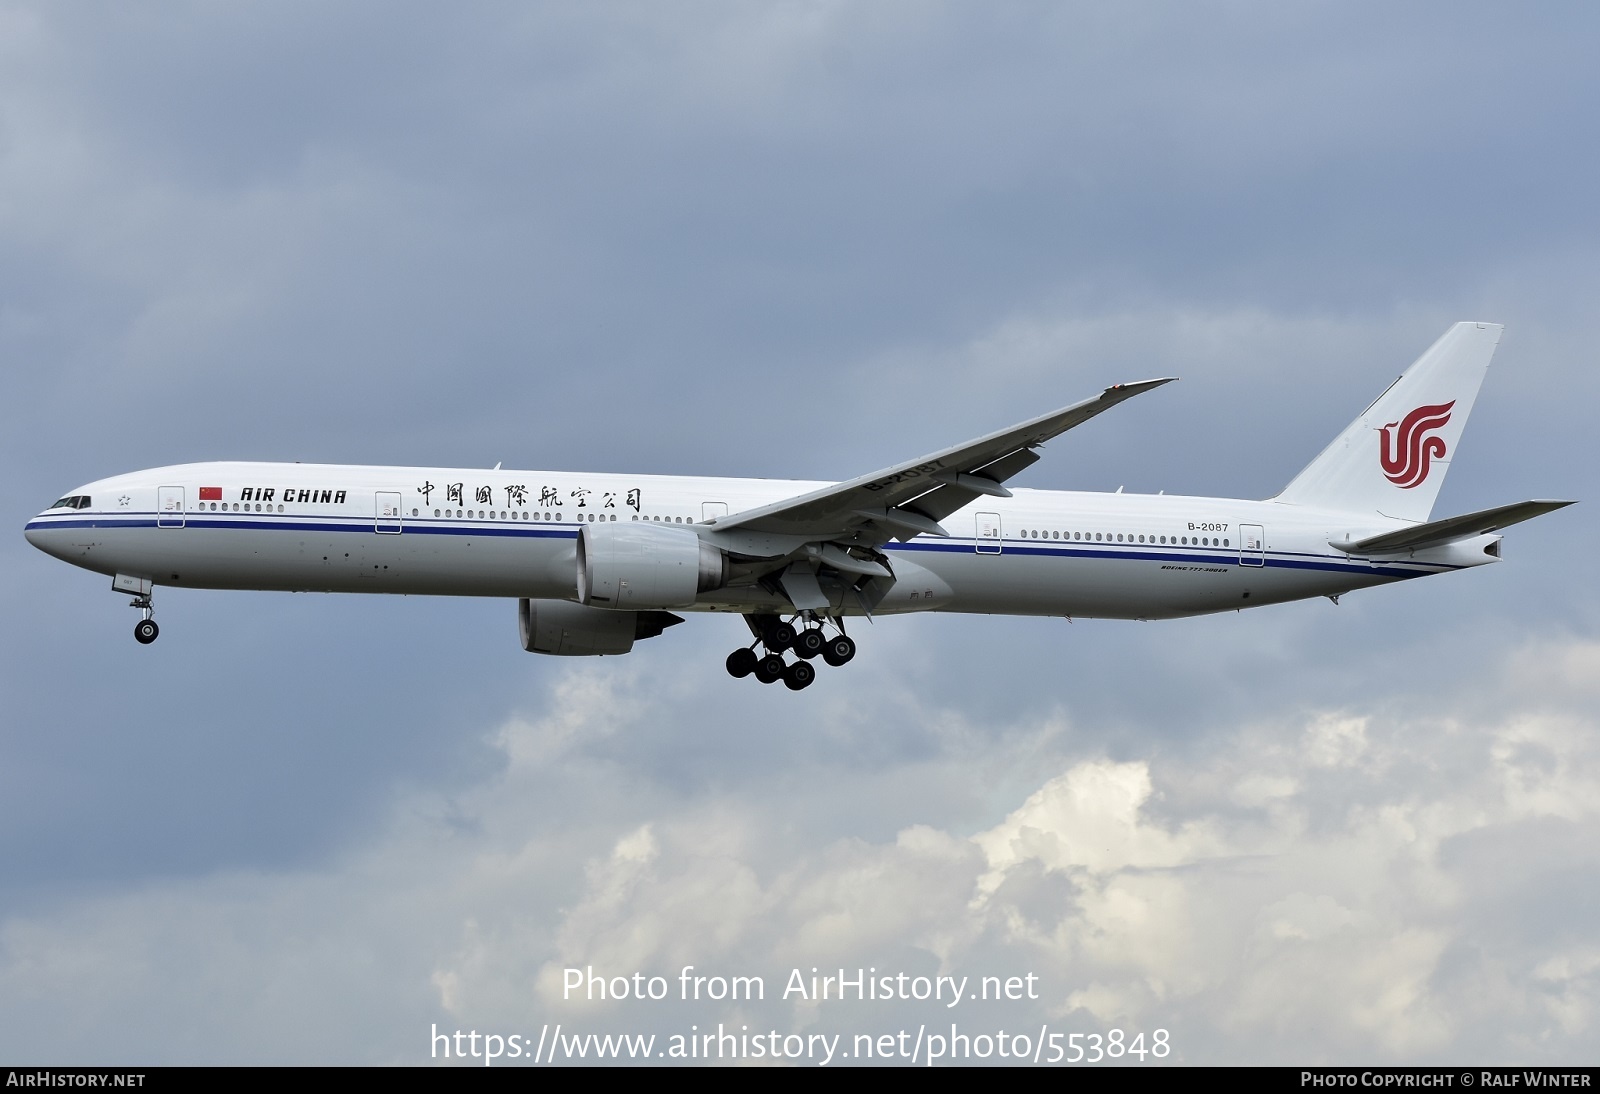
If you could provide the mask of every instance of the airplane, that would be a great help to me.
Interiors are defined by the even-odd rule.
[[[1172,377],[1116,385],[1089,399],[985,436],[843,482],[248,462],[195,463],[113,476],[77,488],[26,523],[27,540],[57,558],[104,575],[142,611],[134,636],[147,645],[158,636],[151,599],[156,587],[486,596],[517,599],[522,648],[553,655],[616,655],[684,620],[679,611],[738,613],[754,639],[727,656],[728,673],[803,690],[818,676],[813,660],[840,667],[856,654],[845,620],[931,611],[1124,619],[1181,618],[1347,592],[1499,561],[1502,529],[1572,503],[1535,499],[1434,521],[1430,514],[1503,328],[1495,323],[1456,323],[1276,496],[1265,501],[1014,489],[1005,484],[1040,458],[1039,446]]]

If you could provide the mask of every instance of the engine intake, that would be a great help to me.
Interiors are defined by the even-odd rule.
[[[692,531],[676,527],[631,522],[627,524],[586,524],[580,531],[576,550],[578,599],[585,605],[602,608],[663,608],[692,606],[698,594],[721,587],[727,582],[728,564],[725,553],[701,541]]]

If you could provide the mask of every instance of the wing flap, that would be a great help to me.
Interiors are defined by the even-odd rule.
[[[797,564],[790,564],[783,573],[779,582],[785,594],[796,609],[802,611],[824,609],[828,608],[830,603],[828,598],[822,591],[816,574],[809,569]]]

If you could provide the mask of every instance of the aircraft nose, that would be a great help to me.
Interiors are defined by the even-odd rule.
[[[46,519],[51,510],[47,509],[29,520],[24,530],[25,537],[32,546],[54,557],[62,557],[62,529],[56,527],[53,520]]]
[[[45,529],[37,515],[25,528],[25,537],[31,545],[38,549],[47,551]]]

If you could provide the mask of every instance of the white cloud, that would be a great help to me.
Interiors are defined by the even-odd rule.
[[[809,838],[782,830],[840,796],[869,795],[918,772],[919,760],[859,770],[802,789],[800,802],[774,803],[775,772],[706,795],[678,793],[603,751],[651,721],[652,670],[581,665],[558,678],[540,715],[512,718],[492,738],[506,763],[446,802],[408,798],[380,838],[324,871],[233,875],[53,901],[0,926],[1,1019],[36,1059],[422,1059],[424,1022],[519,1033],[548,1018],[584,1028],[660,1028],[712,1018],[845,1032],[949,1017],[933,1004],[901,1003],[876,1010],[775,998],[790,968],[1039,976],[1042,997],[1021,1012],[1066,1028],[1169,1029],[1184,1060],[1574,1059],[1582,1048],[1600,983],[1600,939],[1580,909],[1555,914],[1564,927],[1540,938],[1521,925],[1552,910],[1483,891],[1462,842],[1514,835],[1524,823],[1557,824],[1592,842],[1600,781],[1590,681],[1581,674],[1523,691],[1530,665],[1587,664],[1594,648],[1567,642],[1528,651],[1479,695],[1450,704],[1451,728],[1373,711],[1311,712],[1216,734],[1206,755],[1113,761],[1055,735],[1048,747],[1056,770],[994,824],[965,835],[932,802],[890,838]],[[561,999],[565,968],[674,977],[687,964],[705,975],[763,975],[767,1000],[736,1005],[587,1004]],[[985,736],[950,733],[935,767],[967,768],[979,748],[1038,753],[1042,739]],[[595,808],[562,819],[534,798],[554,779],[571,779]],[[1519,851],[1524,877],[1569,867],[1532,845]],[[1460,994],[1461,979],[1496,982],[1492,997]],[[1480,707],[1538,706],[1539,713],[1480,716]],[[1480,1039],[1488,1016],[1504,1028],[1493,1041]],[[984,1015],[975,1004],[959,1014],[974,1027]]]

